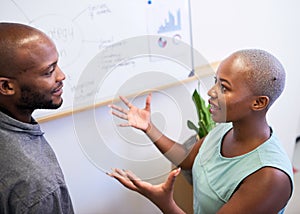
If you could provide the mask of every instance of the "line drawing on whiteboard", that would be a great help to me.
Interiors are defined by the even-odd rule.
[[[85,98],[90,96],[89,92],[91,85],[98,84],[93,79],[88,82],[80,81],[79,76],[85,69],[90,61],[100,52],[114,44],[117,45],[126,46],[127,39],[139,36],[145,36],[160,35],[159,39],[154,43],[149,43],[148,50],[148,54],[160,51],[161,55],[165,55],[167,50],[173,46],[172,53],[175,57],[179,56],[189,58],[191,57],[190,52],[182,53],[179,51],[183,43],[191,44],[189,12],[188,10],[189,2],[180,0],[171,0],[152,2],[151,4],[138,0],[123,2],[115,0],[90,0],[86,1],[72,0],[54,0],[50,1],[28,0],[26,2],[21,0],[2,0],[3,2],[0,12],[0,16],[1,20],[17,22],[30,25],[39,29],[46,33],[55,42],[59,55],[59,60],[58,64],[66,76],[64,87],[64,92],[62,96],[64,100],[63,105],[58,110],[38,110],[34,112],[34,118],[43,120],[56,115],[68,115],[72,110],[74,96],[76,88],[80,89],[79,97]],[[109,71],[113,62],[119,62],[117,71],[121,74],[116,78],[112,79],[105,93],[97,94],[98,102],[103,102],[115,96],[113,88],[118,87],[127,79],[131,77],[130,74],[148,71],[138,64],[143,64],[135,58],[131,60],[127,60],[120,62],[120,53],[105,55],[101,67]],[[175,75],[179,79],[184,79],[188,77],[187,71],[173,73],[175,69],[172,66],[164,69],[166,73]],[[152,65],[160,67],[165,59],[150,56]],[[174,38],[166,43],[166,37]],[[157,33],[160,27],[162,33]],[[32,10],[33,5],[38,9]],[[119,80],[121,76],[124,80]]]

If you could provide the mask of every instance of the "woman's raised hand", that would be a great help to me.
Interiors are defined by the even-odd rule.
[[[115,105],[109,105],[109,106],[112,110],[112,114],[122,119],[127,120],[127,121],[128,122],[119,124],[119,126],[125,127],[130,126],[141,130],[146,132],[149,127],[150,127],[151,117],[151,112],[150,107],[152,95],[151,93],[147,96],[146,101],[145,108],[143,109],[138,108],[128,101],[125,97],[121,96],[120,97],[120,98],[124,104],[129,108],[125,109],[119,106]]]

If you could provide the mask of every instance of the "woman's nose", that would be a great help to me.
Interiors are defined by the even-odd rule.
[[[214,88],[213,86],[208,92],[208,96],[210,96],[212,98],[217,98],[217,93],[215,89]]]

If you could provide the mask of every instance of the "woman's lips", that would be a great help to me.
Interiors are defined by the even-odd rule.
[[[209,101],[210,107],[209,111],[210,109],[210,113],[212,113],[212,114],[217,111],[220,110],[219,106],[215,104],[210,100]]]

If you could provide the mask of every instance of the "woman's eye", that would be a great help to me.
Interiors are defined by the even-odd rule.
[[[226,87],[224,85],[220,84],[220,87],[223,94],[226,90]]]
[[[216,85],[217,81],[217,78],[215,76],[214,78],[214,82]]]

